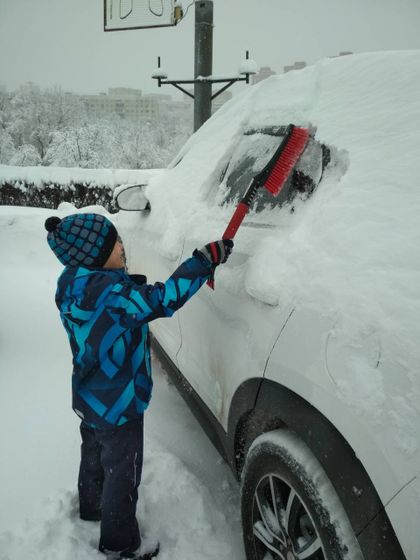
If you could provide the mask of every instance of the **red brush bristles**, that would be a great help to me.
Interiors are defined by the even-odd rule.
[[[274,196],[278,195],[303,152],[309,138],[309,129],[298,127],[295,126],[288,140],[268,177],[264,183],[264,187]]]

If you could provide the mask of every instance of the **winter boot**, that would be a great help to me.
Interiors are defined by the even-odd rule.
[[[151,560],[158,555],[160,548],[159,542],[155,542],[152,546],[143,546],[138,550],[134,552],[130,552],[128,551],[119,553],[105,550],[100,551],[106,555],[107,560],[121,560],[125,559],[138,560]]]
[[[150,560],[158,555],[160,548],[160,547],[159,543],[155,543],[152,548],[144,551],[138,552],[140,551],[129,553],[124,553],[126,554],[120,557],[121,558],[125,558],[135,560]]]

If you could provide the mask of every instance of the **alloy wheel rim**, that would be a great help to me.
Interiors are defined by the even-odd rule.
[[[313,520],[303,500],[291,485],[276,474],[266,474],[259,482],[253,495],[252,521],[254,545],[257,560],[327,560],[322,542]]]

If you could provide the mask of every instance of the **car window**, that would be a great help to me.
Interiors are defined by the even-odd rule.
[[[240,201],[251,181],[264,167],[270,160],[284,137],[286,132],[286,127],[281,126],[248,130],[244,133],[234,152],[228,164],[223,170],[220,178],[224,192],[222,204]],[[310,194],[321,179],[322,172],[328,161],[325,148],[317,141],[311,138],[294,171],[277,197],[273,197],[266,189],[261,188],[254,201],[253,209],[259,212],[268,207],[281,206],[292,199],[297,193]]]

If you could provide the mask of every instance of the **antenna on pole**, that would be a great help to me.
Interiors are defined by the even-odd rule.
[[[198,130],[211,115],[212,100],[222,93],[236,82],[244,81],[248,84],[250,75],[257,73],[257,66],[255,62],[249,59],[249,50],[246,51],[246,59],[239,65],[239,75],[229,78],[217,79],[212,76],[213,42],[213,0],[195,0],[195,15],[194,80],[168,80],[165,72],[160,69],[160,57],[158,57],[158,69],[152,73],[152,78],[157,79],[159,88],[163,85],[172,85],[194,100],[194,131]],[[218,91],[212,94],[212,85],[216,83],[222,83],[226,84]],[[194,94],[181,87],[181,84],[194,84]]]
[[[194,0],[188,5],[184,15],[180,0],[156,0],[159,4],[159,9],[155,9],[150,0],[104,0],[104,31],[117,31],[174,26],[184,19],[190,6],[195,5],[194,80],[168,80],[167,74],[161,67],[161,56],[158,57],[158,65],[152,74],[152,78],[158,80],[158,87],[169,84],[175,87],[190,97],[194,99],[194,132],[211,116],[211,105],[213,100],[236,82],[241,81],[249,82],[249,75],[257,73],[257,66],[255,62],[249,59],[249,51],[246,51],[246,60],[239,66],[239,75],[229,78],[217,79],[212,77],[213,43],[213,0]],[[219,82],[226,84],[218,91],[212,94],[212,85]],[[194,84],[194,94],[183,88],[180,84]]]

